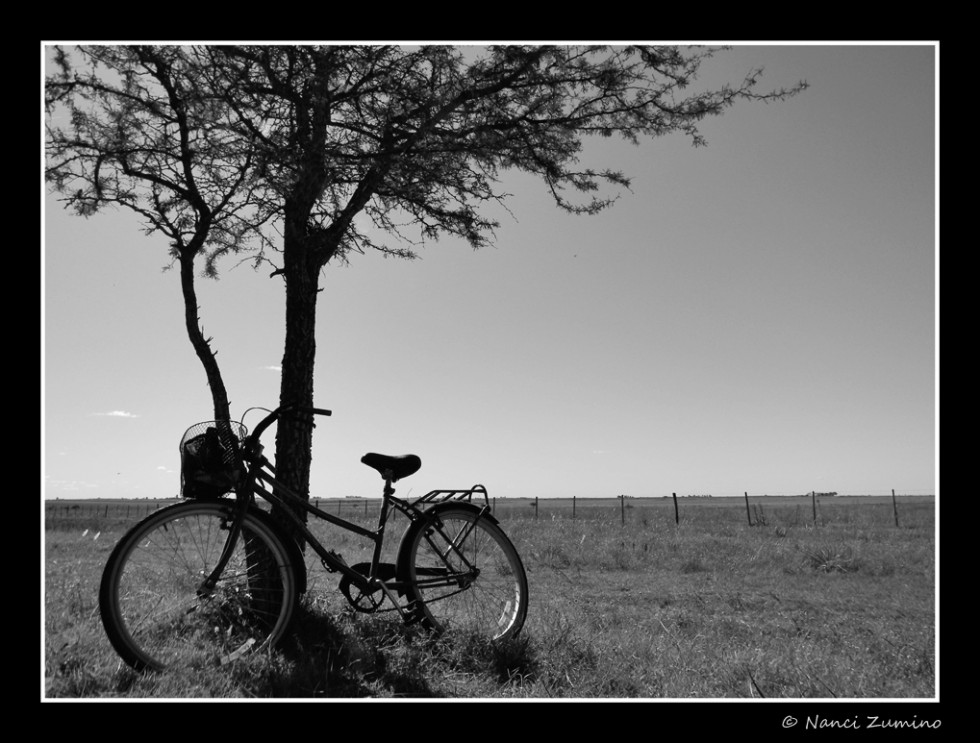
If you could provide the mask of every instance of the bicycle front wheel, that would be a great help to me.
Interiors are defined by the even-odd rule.
[[[235,508],[228,502],[186,502],[153,513],[129,531],[115,547],[104,570],[100,590],[100,614],[110,642],[126,663],[138,670],[158,670],[177,665],[223,664],[250,653],[270,647],[284,635],[298,603],[297,584],[287,551],[277,533],[258,515],[247,513],[235,549],[213,588],[204,585],[217,563],[228,539]]]
[[[410,595],[424,624],[440,632],[477,635],[493,640],[513,638],[523,627],[528,607],[528,584],[525,570],[515,547],[496,523],[477,509],[454,504],[431,508],[425,518],[410,526],[403,545]]]

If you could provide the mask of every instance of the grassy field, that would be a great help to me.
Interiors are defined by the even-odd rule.
[[[454,646],[401,626],[391,614],[366,615],[349,612],[332,576],[310,558],[310,587],[292,636],[276,651],[220,671],[205,669],[148,675],[137,675],[121,665],[104,635],[98,615],[97,590],[102,568],[116,539],[141,516],[132,503],[49,504],[44,532],[44,696],[48,698],[304,698],[671,699],[933,699],[936,695],[936,511],[933,497],[898,498],[898,526],[890,498],[821,498],[815,519],[810,498],[752,498],[749,515],[742,499],[679,498],[677,517],[671,499],[583,500],[564,501],[511,501],[495,503],[497,514],[525,560],[531,587],[530,612],[523,637],[503,647]],[[329,526],[320,533],[352,563],[366,558],[367,551],[349,535]],[[326,509],[365,524],[375,515],[376,503],[347,500],[321,504]]]

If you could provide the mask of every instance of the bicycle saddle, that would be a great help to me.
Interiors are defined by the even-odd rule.
[[[375,469],[384,477],[387,471],[391,473],[391,478],[393,482],[408,476],[418,471],[421,466],[421,460],[418,456],[411,454],[396,456],[391,456],[374,453],[368,453],[361,458],[361,462]]]

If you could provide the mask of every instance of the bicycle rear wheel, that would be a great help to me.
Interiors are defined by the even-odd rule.
[[[102,621],[112,645],[127,664],[138,670],[159,670],[176,665],[196,665],[229,662],[246,654],[270,647],[284,635],[298,603],[297,583],[287,551],[277,533],[259,515],[247,514],[231,557],[213,589],[205,590],[202,585],[217,563],[228,538],[235,508],[228,502],[186,502],[153,513],[126,534],[112,552],[103,573],[99,598]]]
[[[493,640],[502,640],[514,637],[522,629],[528,609],[528,584],[525,570],[515,547],[492,518],[475,508],[450,503],[429,509],[425,518],[410,526],[404,538],[400,562],[407,574],[410,596],[422,613],[421,619],[425,625],[438,631],[456,634],[474,634]]]

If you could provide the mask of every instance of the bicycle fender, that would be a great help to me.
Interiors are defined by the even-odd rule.
[[[410,523],[402,535],[397,552],[396,565],[396,573],[399,581],[407,580],[410,559],[409,552],[409,547],[416,532],[426,527],[429,521],[441,512],[448,510],[469,510],[475,515],[482,514],[481,518],[496,525],[500,523],[489,509],[464,501],[445,501],[424,510],[421,517]]]

